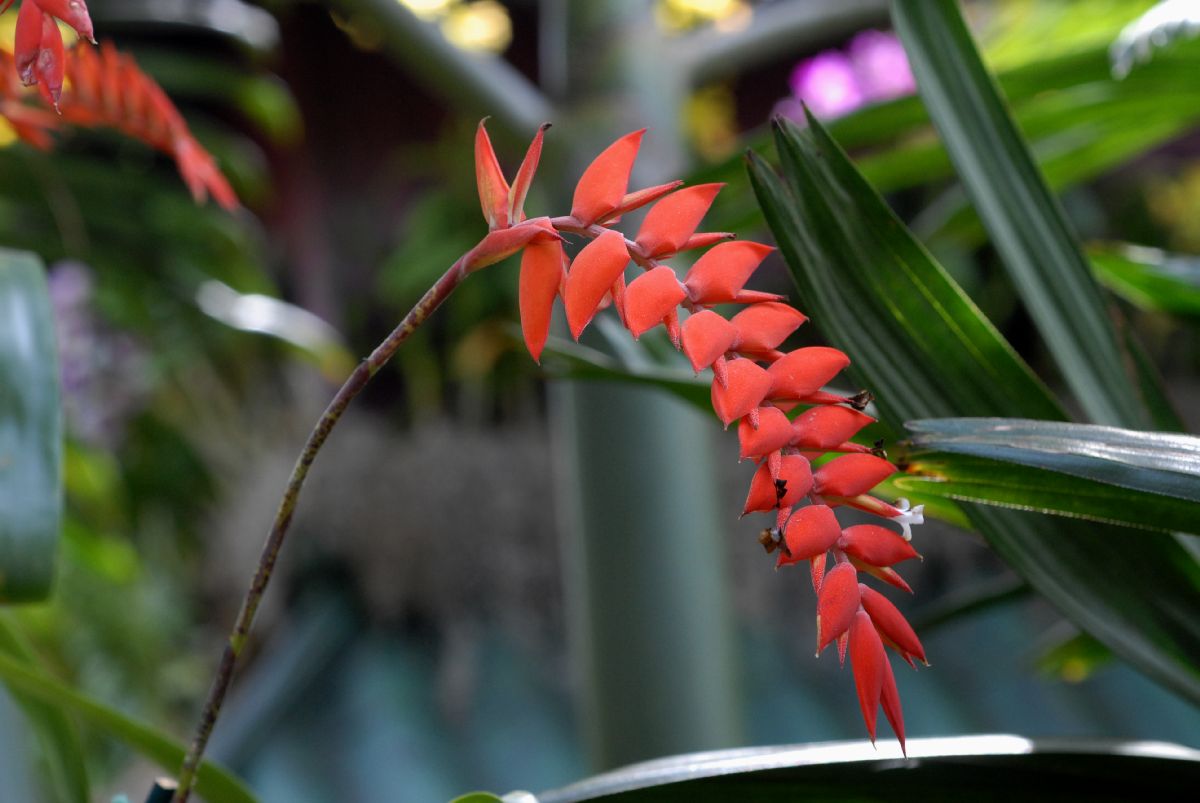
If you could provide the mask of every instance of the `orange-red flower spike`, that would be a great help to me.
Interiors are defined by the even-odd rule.
[[[839,497],[855,497],[866,493],[896,471],[895,465],[872,454],[849,454],[837,458],[822,466],[814,476],[814,483],[817,494]]]
[[[747,498],[744,506],[743,515],[753,512],[766,512],[778,508],[791,508],[808,494],[812,485],[812,473],[809,461],[798,455],[783,455],[779,467],[773,477],[769,462],[765,462],[758,468],[753,476]]]
[[[657,258],[676,253],[689,239],[710,207],[717,194],[724,185],[719,183],[713,183],[683,188],[663,198],[652,207],[644,220],[635,240],[649,258]]]
[[[682,350],[696,372],[700,371],[710,366],[731,348],[737,336],[737,331],[730,322],[717,313],[710,310],[703,310],[688,317],[682,324]]]
[[[928,663],[922,644],[910,625],[901,613],[884,595],[864,584],[860,584],[860,594],[863,607],[871,617],[874,625],[885,639],[893,644],[898,652],[906,658],[910,655],[915,657],[923,663]]]
[[[836,565],[824,576],[818,596],[816,625],[817,637],[817,655],[827,646],[846,632],[860,607],[859,588],[856,571],[851,564],[842,562]]]
[[[751,360],[740,358],[726,361],[723,368],[725,379],[723,384],[718,373],[718,380],[713,383],[711,393],[714,410],[725,426],[742,417],[759,406],[770,387],[771,380],[767,371]]]
[[[564,302],[568,324],[572,335],[578,339],[599,308],[605,296],[622,273],[630,260],[623,235],[615,231],[605,231],[585,246],[574,259],[565,284]]]
[[[849,651],[860,706],[870,739],[875,743],[877,715],[884,684],[884,677],[888,667],[885,649],[866,611],[859,611],[854,616],[850,628]],[[827,576],[825,586],[830,581]]]
[[[25,0],[40,6],[44,13],[61,20],[71,27],[80,37],[95,44],[93,25],[86,4],[81,0]]]
[[[586,226],[616,214],[624,201],[631,172],[645,129],[641,129],[621,137],[597,156],[584,172],[575,188],[571,214],[581,225]]]
[[[635,339],[648,330],[663,322],[666,318],[686,297],[686,291],[680,283],[674,271],[668,266],[660,265],[634,279],[625,290],[625,316],[626,324]]]
[[[684,282],[693,303],[705,305],[733,302],[753,273],[765,258],[774,248],[758,243],[746,241],[739,241],[718,244],[700,257],[685,276]]]
[[[900,534],[888,528],[872,524],[863,524],[846,528],[839,539],[837,546],[849,555],[857,558],[873,566],[889,567],[905,560],[920,557],[909,541],[905,540]]]
[[[564,255],[560,239],[551,241],[532,242],[523,250],[519,278],[519,309],[522,332],[528,350],[535,362],[539,362],[550,329],[554,300],[558,295],[564,279]]]
[[[772,406],[758,407],[758,423],[755,427],[748,417],[742,419],[738,428],[738,435],[740,446],[740,459],[763,458],[769,453],[777,451],[787,444],[791,436],[790,421],[782,411]]]
[[[509,186],[504,176],[485,127],[486,119],[480,121],[477,128],[475,140],[475,168],[478,194],[484,218],[491,230],[507,227],[510,223],[509,216]]]
[[[786,554],[780,554],[777,566],[782,566],[813,558],[822,555],[833,546],[840,534],[841,530],[832,509],[824,505],[810,505],[796,511],[789,519],[784,531],[784,543],[786,547]]]
[[[849,358],[839,350],[827,347],[808,347],[792,351],[772,364],[769,370],[772,378],[771,398],[800,400],[817,392],[849,364]]]
[[[875,419],[851,408],[838,405],[824,405],[812,408],[800,414],[793,422],[793,439],[790,445],[800,449],[833,450],[856,435],[861,429],[875,421]]]
[[[540,159],[545,131],[552,126],[548,123],[544,123],[537,131],[520,166],[509,191],[507,215],[510,223],[514,225],[526,219],[523,207]]]
[[[806,316],[789,305],[777,302],[768,302],[747,307],[732,318],[730,322],[737,329],[738,337],[733,348],[743,353],[769,352],[777,347],[807,320]]]

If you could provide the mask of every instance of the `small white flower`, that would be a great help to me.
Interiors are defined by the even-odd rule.
[[[924,505],[919,505],[910,508],[909,500],[901,498],[895,501],[894,507],[901,511],[900,515],[891,518],[891,520],[899,524],[903,529],[902,537],[907,541],[911,541],[912,535],[911,526],[924,524]]]

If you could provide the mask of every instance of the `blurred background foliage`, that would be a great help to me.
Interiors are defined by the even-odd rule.
[[[66,426],[66,505],[54,591],[47,601],[1,612],[47,673],[92,697],[177,735],[187,733],[297,446],[340,379],[441,272],[482,234],[468,147],[478,117],[493,112],[506,167],[540,113],[562,114],[528,207],[549,212],[562,199],[590,118],[633,103],[630,95],[576,94],[563,65],[582,51],[604,70],[613,40],[572,41],[566,17],[599,14],[615,29],[637,29],[663,65],[690,77],[672,84],[653,77],[655,57],[628,66],[667,125],[653,133],[691,181],[729,182],[705,228],[768,237],[743,168],[744,149],[769,150],[768,119],[814,110],[864,174],[1031,365],[1057,389],[1062,382],[997,260],[920,102],[883,2],[652,0],[588,6],[561,0],[263,0],[89,0],[98,33],[129,50],[164,87],[231,178],[246,207],[232,215],[192,203],[167,160],[106,132],[71,132],[50,155],[14,142],[0,119],[0,245],[35,252],[45,261],[59,344]],[[563,451],[556,451],[546,374],[587,379],[668,372],[678,393],[695,398],[695,385],[653,337],[611,354],[613,338],[560,346],[539,370],[516,343],[516,277],[503,266],[474,276],[380,376],[322,457],[279,581],[264,611],[256,654],[242,672],[213,744],[213,755],[240,773],[263,801],[369,800],[381,787],[402,790],[396,800],[445,800],[470,788],[547,788],[604,767],[579,701],[588,696],[564,584]],[[1096,273],[1145,345],[1191,431],[1197,426],[1197,320],[1200,310],[1200,40],[1179,37],[1117,81],[1109,53],[1123,28],[1153,5],[1141,0],[996,0],[965,4],[973,30],[1043,171],[1085,242]],[[911,736],[986,731],[1172,740],[1200,748],[1200,714],[1122,664],[1042,602],[973,536],[949,525],[928,525],[908,607],[937,668],[901,678]],[[734,522],[746,473],[714,426],[712,439],[676,445],[665,466],[715,451],[724,541],[713,566],[732,595],[734,687],[725,690],[732,720],[701,735],[665,721],[676,749],[859,737],[851,685],[831,660],[811,661],[806,592],[793,576],[767,571],[752,539],[759,522]],[[68,799],[70,723],[42,724],[60,736],[30,742],[24,713],[0,694],[0,800]],[[94,721],[80,733],[94,794],[147,789],[152,769]],[[691,499],[617,500],[613,506],[689,506]],[[760,289],[791,291],[781,260]],[[660,748],[624,734],[634,758]],[[537,85],[556,109],[521,100]],[[485,108],[490,91],[505,97],[505,108]],[[623,443],[627,461],[650,459]]]

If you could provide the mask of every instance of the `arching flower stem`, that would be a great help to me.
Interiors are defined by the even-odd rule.
[[[188,800],[203,755],[222,706],[238,660],[244,649],[257,611],[273,573],[276,562],[290,528],[299,498],[310,469],[322,447],[350,404],[407,340],[452,293],[466,276],[463,260],[459,259],[424,295],[395,328],[354,370],[332,399],[310,434],[291,473],[238,615],[224,647],[220,662],[180,772],[174,801],[184,803]]]

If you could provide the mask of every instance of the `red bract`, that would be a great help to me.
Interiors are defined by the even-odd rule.
[[[822,388],[849,364],[849,358],[838,350],[826,347],[810,347],[796,350],[773,362],[770,368],[772,383],[770,394],[773,399],[804,401]]]
[[[797,448],[821,451],[839,450],[864,427],[875,422],[873,418],[853,409],[841,406],[828,405],[814,407],[798,415],[793,421],[793,438],[791,445]]]
[[[867,612],[859,610],[850,626],[849,651],[859,702],[870,739],[874,743],[876,736],[876,724],[878,709],[885,683],[885,676],[891,673],[883,645]]]
[[[707,368],[731,349],[738,336],[736,328],[722,316],[710,310],[702,310],[686,318],[682,326],[682,349],[694,368],[698,372]]]
[[[705,215],[723,184],[704,184],[680,189],[659,201],[650,209],[635,239],[647,258],[659,258],[671,255],[683,249]],[[726,239],[728,235],[718,234],[718,239]]]
[[[864,494],[895,472],[895,466],[883,459],[869,454],[849,454],[835,459],[821,467],[814,476],[816,493],[823,496],[854,497]]]
[[[584,172],[575,189],[571,215],[580,225],[586,226],[611,216],[618,215],[623,206],[630,175],[645,129],[625,135],[612,144],[594,160]]]
[[[752,360],[739,358],[728,361],[724,368],[725,378],[722,382],[719,376],[713,383],[711,391],[713,406],[718,416],[726,426],[756,409],[765,397],[770,387],[770,377],[767,371]]]
[[[818,655],[829,643],[845,634],[860,607],[859,585],[856,570],[848,563],[839,563],[824,576],[818,596],[816,628],[817,632],[817,651]]]
[[[865,524],[846,528],[836,545],[849,555],[873,566],[888,567],[905,560],[920,557],[911,544],[895,531],[876,525]]]
[[[684,280],[691,299],[696,305],[709,305],[736,302],[746,283],[761,263],[774,249],[766,245],[750,242],[729,242],[716,245],[696,262],[688,272]]]
[[[765,461],[755,472],[744,508],[743,515],[752,512],[766,512],[779,508],[790,509],[809,494],[812,484],[811,466],[808,460],[798,455],[790,454],[782,456],[776,476],[772,476],[770,465]]]
[[[14,43],[14,58],[17,75],[25,86],[39,85],[47,102],[57,106],[63,88],[65,69],[65,53],[63,39],[55,20],[60,20],[72,28],[79,37],[94,43],[93,28],[87,6],[83,0],[25,0],[18,11]],[[0,10],[5,10],[12,2],[8,0]]]
[[[740,443],[740,455],[742,459],[767,457],[771,452],[778,452],[788,444],[792,434],[790,422],[784,412],[775,407],[760,407],[755,417],[757,422],[749,416],[743,418],[738,428],[738,435]]]
[[[729,234],[695,232],[721,187],[715,184],[683,188],[675,181],[629,193],[628,182],[644,131],[622,136],[594,160],[577,183],[570,216],[525,220],[522,206],[541,148],[541,129],[511,188],[506,184],[482,124],[475,140],[481,206],[492,230],[468,257],[468,268],[480,267],[523,248],[520,284],[521,323],[529,353],[539,360],[548,335],[555,296],[562,295],[569,330],[578,339],[597,312],[610,302],[635,339],[661,323],[696,372],[712,368],[711,398],[715,413],[726,426],[737,422],[741,457],[758,462],[743,511],[774,513],[775,523],[760,538],[781,567],[807,561],[817,601],[818,651],[836,641],[841,661],[849,650],[867,731],[874,740],[877,711],[881,704],[903,747],[904,734],[898,692],[883,646],[886,641],[907,661],[925,660],[920,643],[894,605],[858,581],[860,571],[909,591],[891,565],[918,555],[908,543],[911,526],[923,520],[920,506],[910,510],[904,499],[891,504],[869,493],[896,470],[872,448],[851,440],[875,420],[860,411],[871,398],[865,392],[850,396],[823,390],[850,362],[838,349],[816,346],[785,352],[778,350],[807,317],[774,294],[744,288],[772,247],[752,242],[723,242]],[[892,520],[904,533],[866,523],[842,529],[832,508],[845,505]],[[626,211],[653,203],[634,241],[612,228]],[[690,248],[708,248],[682,279],[663,260]],[[590,239],[569,264],[555,232]],[[710,307],[729,303],[747,305],[728,319]],[[830,452],[846,452],[814,472],[810,461]],[[644,272],[626,285],[625,272],[631,262]],[[825,574],[829,552],[837,564]]]
[[[733,317],[730,322],[737,331],[736,349],[745,354],[770,354],[807,320],[807,317],[787,304],[776,302],[766,302],[750,305]]]
[[[578,339],[599,308],[605,296],[623,273],[630,259],[623,236],[612,230],[604,232],[582,249],[570,267],[563,294],[568,324],[573,336]]]
[[[686,292],[672,269],[666,266],[658,266],[636,278],[625,290],[625,312],[626,324],[635,339],[648,330],[665,321],[676,309],[686,296]]]

